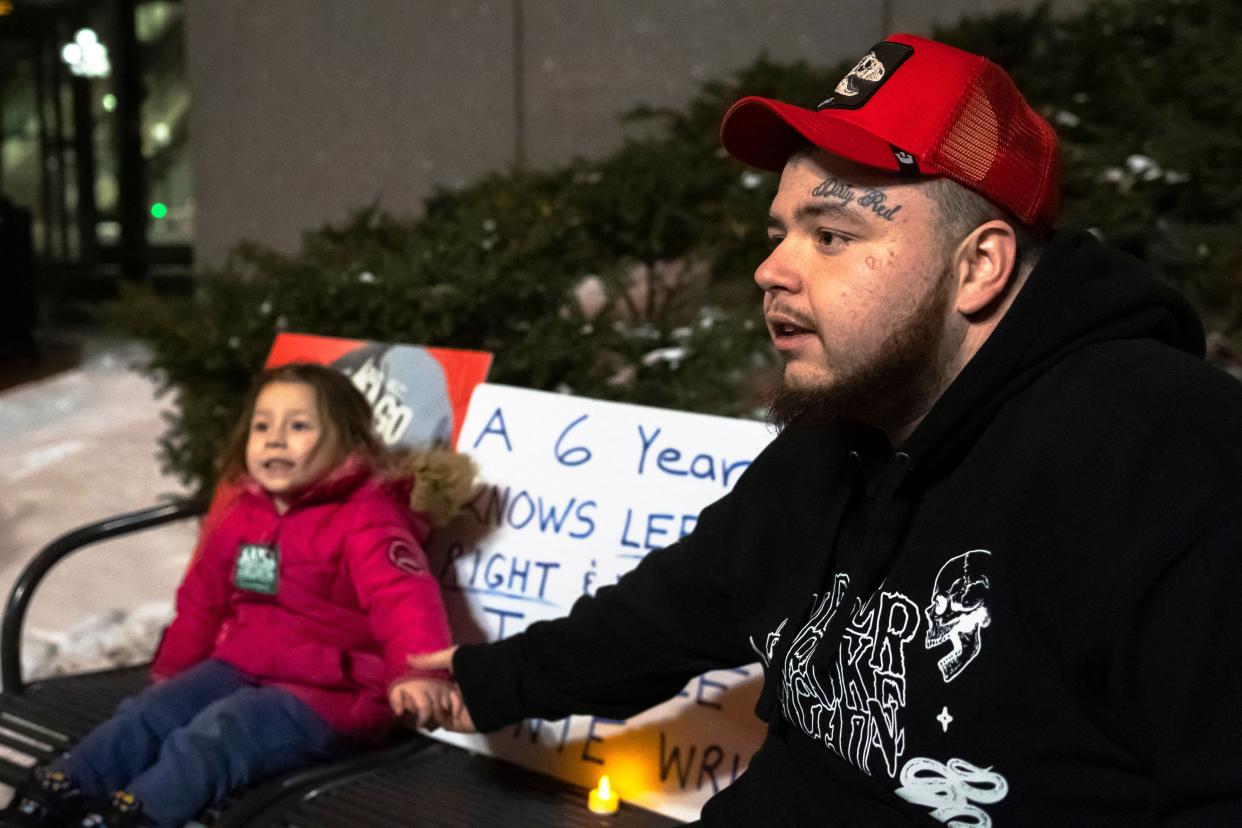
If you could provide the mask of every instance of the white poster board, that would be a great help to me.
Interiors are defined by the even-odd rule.
[[[774,433],[762,423],[599,401],[484,383],[476,388],[458,442],[458,450],[472,455],[479,465],[481,486],[464,516],[434,538],[428,553],[440,580],[457,642],[495,640],[522,631],[530,622],[564,616],[577,598],[617,579],[651,549],[666,546],[693,528],[700,510],[726,493]],[[433,734],[444,740],[591,788],[605,772],[622,799],[685,821],[697,818],[703,802],[742,772],[764,733],[753,713],[762,678],[758,664],[735,670],[715,671],[691,681],[679,696],[624,722],[578,715],[556,722],[529,720],[488,735]]]

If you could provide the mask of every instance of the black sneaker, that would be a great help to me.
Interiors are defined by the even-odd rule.
[[[105,808],[94,810],[86,814],[74,825],[80,828],[148,828],[156,824],[143,812],[141,803],[130,793],[119,789]]]
[[[35,769],[28,780],[17,787],[10,803],[0,814],[0,826],[64,826],[81,814],[85,801],[84,795],[63,772],[41,767]]]

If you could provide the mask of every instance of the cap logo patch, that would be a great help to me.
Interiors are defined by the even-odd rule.
[[[914,51],[909,45],[885,41],[878,44],[856,64],[836,86],[832,94],[817,106],[818,110],[834,108],[853,109],[861,107],[892,74]]]
[[[857,82],[852,79],[857,78],[863,81],[878,82],[884,77],[885,71],[884,65],[879,61],[874,52],[870,52],[855,65],[855,66],[838,84],[834,89],[838,94],[853,97],[859,95],[860,89]]]

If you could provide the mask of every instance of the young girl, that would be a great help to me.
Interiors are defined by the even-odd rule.
[[[152,664],[153,685],[120,705],[116,713],[19,791],[4,816],[36,824],[179,826],[232,789],[380,738],[398,713],[409,710],[423,726],[451,705],[447,675],[410,673],[406,656],[448,646],[450,634],[436,581],[429,572],[423,550],[428,522],[408,507],[411,481],[383,474],[384,451],[372,430],[370,405],[347,377],[325,366],[295,364],[269,370],[260,377],[220,461],[221,480],[238,488],[223,517],[210,526],[177,594],[177,613]]]

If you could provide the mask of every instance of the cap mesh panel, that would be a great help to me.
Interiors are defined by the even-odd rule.
[[[965,103],[939,148],[942,159],[951,161],[951,166],[959,176],[977,184],[986,178],[998,154],[999,130],[997,117],[988,98],[977,87],[971,90]]]
[[[1055,195],[1047,192],[1056,175],[1056,138],[1047,124],[1030,109],[1006,74],[990,65],[969,94],[960,112],[935,151],[935,163],[950,177],[986,196],[1025,224],[1036,225],[1052,223]]]

